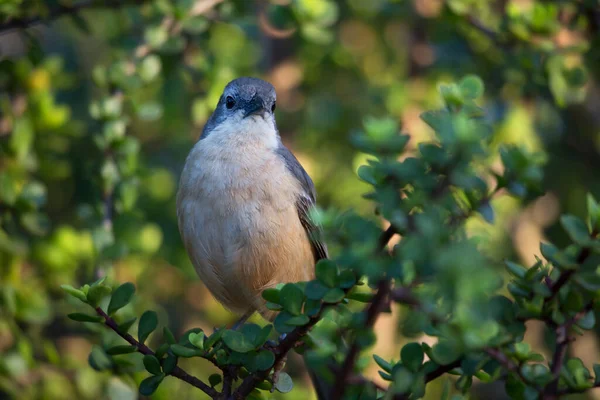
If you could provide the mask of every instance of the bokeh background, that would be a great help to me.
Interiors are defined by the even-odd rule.
[[[431,130],[418,118],[422,111],[441,107],[438,86],[477,73],[486,84],[485,113],[495,129],[495,144],[515,142],[549,155],[545,173],[546,196],[525,207],[511,197],[495,201],[496,221],[493,227],[474,217],[468,224],[470,232],[483,236],[482,246],[494,260],[509,258],[532,265],[541,240],[566,241],[556,222],[560,212],[584,216],[586,191],[600,195],[600,97],[600,14],[598,0],[486,0],[190,0],[80,1],[2,0],[0,4],[0,399],[135,399],[143,372],[117,376],[94,371],[86,362],[93,345],[115,340],[112,334],[68,320],[66,314],[83,306],[64,297],[59,284],[79,285],[105,275],[113,282],[133,281],[137,287],[136,301],[121,312],[124,319],[148,308],[158,310],[160,321],[177,335],[194,326],[209,330],[236,319],[213,300],[192,269],[178,234],[175,205],[178,177],[187,154],[228,80],[249,74],[272,81],[278,92],[277,119],[283,141],[291,148],[316,182],[320,206],[372,213],[371,205],[360,196],[368,189],[356,178],[356,170],[368,157],[353,150],[348,139],[367,116],[390,117],[411,137],[410,147],[431,139]],[[400,309],[378,320],[376,353],[394,359],[405,340],[396,333]],[[579,337],[569,350],[589,366],[600,359],[600,345],[594,332]],[[287,366],[297,385],[293,392],[279,398],[306,399],[314,396],[300,359],[292,356]],[[168,379],[151,398],[203,398],[204,394],[174,379]],[[505,399],[502,388],[474,386],[473,399]],[[542,328],[531,323],[526,339],[547,356]],[[200,360],[185,364],[186,369],[204,378],[213,372],[211,365]],[[441,378],[429,387],[427,398],[440,398]],[[600,398],[599,391],[589,393],[587,398]]]

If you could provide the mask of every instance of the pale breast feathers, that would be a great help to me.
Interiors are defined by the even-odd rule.
[[[198,142],[188,157],[181,179],[177,200],[179,225],[184,244],[201,279],[219,301],[234,311],[241,312],[256,309],[266,314],[260,294],[264,289],[280,282],[304,281],[313,278],[315,259],[326,257],[326,248],[318,242],[309,240],[318,230],[309,222],[308,213],[314,202],[314,188],[310,179],[293,155],[279,143],[266,138],[246,136],[247,143],[222,143],[228,140],[238,140],[239,136],[230,138],[213,134]]]

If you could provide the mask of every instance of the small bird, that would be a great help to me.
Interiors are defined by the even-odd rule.
[[[199,139],[187,157],[180,181],[177,196],[177,214],[180,233],[187,252],[200,278],[217,300],[230,310],[242,316],[238,324],[242,323],[257,310],[266,320],[273,320],[277,313],[267,309],[261,295],[262,291],[280,283],[306,281],[314,278],[315,262],[328,256],[326,246],[320,239],[319,227],[312,223],[309,215],[316,202],[315,188],[311,179],[294,155],[282,144],[275,121],[276,95],[274,87],[269,83],[256,78],[244,77],[233,80],[225,88]]]

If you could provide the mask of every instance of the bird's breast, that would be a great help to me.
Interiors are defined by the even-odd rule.
[[[218,300],[231,309],[243,312],[249,308],[264,309],[260,294],[264,289],[280,282],[300,281],[310,279],[314,269],[314,260],[310,243],[298,217],[295,202],[301,190],[300,184],[287,170],[285,164],[273,150],[249,146],[211,146],[210,136],[197,144],[187,160],[181,180],[178,196],[178,215],[181,234],[191,259],[200,277]]]

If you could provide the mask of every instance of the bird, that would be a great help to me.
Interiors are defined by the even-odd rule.
[[[198,275],[215,299],[228,309],[241,316],[235,327],[246,321],[256,311],[271,322],[277,313],[268,309],[260,293],[281,283],[308,281],[315,277],[315,263],[328,257],[327,247],[323,241],[321,228],[310,218],[316,206],[316,191],[313,181],[294,155],[282,142],[275,119],[276,92],[272,84],[255,77],[242,77],[229,82],[225,87],[212,114],[206,122],[198,141],[194,144],[186,159],[180,178],[176,201],[179,231],[187,253]]]

